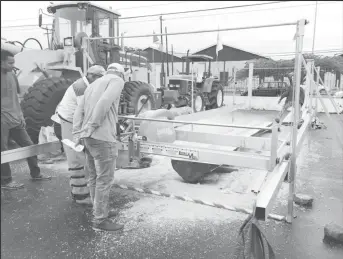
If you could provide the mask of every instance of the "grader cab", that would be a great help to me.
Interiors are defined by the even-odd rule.
[[[47,7],[48,12],[53,15],[53,22],[48,39],[49,49],[28,49],[13,45],[8,42],[2,42],[1,48],[9,51],[15,54],[15,64],[18,69],[17,75],[21,91],[21,104],[28,132],[34,143],[38,143],[39,130],[43,126],[50,126],[54,123],[51,119],[68,86],[81,77],[82,72],[86,73],[90,65],[101,65],[106,69],[110,63],[119,63],[123,65],[127,73],[125,86],[121,96],[119,115],[132,115],[145,110],[157,109],[161,106],[155,102],[160,99],[161,93],[155,93],[153,87],[150,83],[150,66],[142,50],[125,47],[122,39],[119,46],[119,39],[105,39],[119,36],[119,20],[120,14],[110,9],[104,8],[89,2],[76,2],[64,2]],[[42,27],[43,15],[39,13],[39,26]]]
[[[205,109],[208,110],[217,108],[223,106],[223,98],[224,96],[223,87],[216,78],[211,75],[211,63],[212,57],[205,55],[188,55],[181,58],[186,62],[186,71],[182,71],[179,75],[173,75],[168,78],[169,83],[168,86],[168,90],[164,90],[163,97],[163,103],[173,104],[177,107],[188,106],[192,107],[192,84],[193,86],[193,108],[194,112],[199,112]],[[190,71],[190,64],[195,62],[208,62],[208,71],[202,76]]]

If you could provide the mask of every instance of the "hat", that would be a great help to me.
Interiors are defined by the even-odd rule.
[[[102,66],[98,65],[93,65],[95,66],[90,67],[87,72],[87,74],[101,75],[102,76],[104,75],[106,71],[105,70]]]
[[[107,71],[113,71],[118,72],[124,74],[125,74],[125,71],[123,66],[118,63],[113,63],[108,66]]]

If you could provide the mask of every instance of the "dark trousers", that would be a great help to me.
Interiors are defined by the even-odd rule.
[[[6,124],[1,123],[1,152],[8,150],[8,144],[9,138],[12,138],[19,146],[24,147],[28,146],[33,145],[33,143],[30,138],[25,128],[24,124],[17,126],[13,128],[9,128]],[[33,156],[28,158],[27,159],[31,177],[36,177],[40,175],[40,169],[38,166],[38,161],[37,156]],[[10,167],[9,163],[4,163],[6,164],[1,164],[1,184],[6,184],[12,181],[12,176]]]

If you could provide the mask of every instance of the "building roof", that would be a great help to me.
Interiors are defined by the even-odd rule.
[[[162,60],[162,54],[164,54],[164,62],[166,62],[166,52],[165,50],[161,51],[160,49],[153,46],[151,46],[149,47],[144,49],[142,49],[148,53],[147,57],[151,64],[152,63],[160,63]],[[176,55],[175,54],[171,55],[171,50],[168,50],[168,62],[171,62],[171,58],[173,57],[173,62],[182,62],[182,60],[180,56]]]
[[[228,44],[222,43],[223,47],[223,48],[219,53],[219,60],[222,61],[240,61],[253,59],[260,58],[270,59],[270,58],[244,49],[233,46]],[[206,47],[193,52],[195,54],[206,54],[212,56],[215,60],[216,58],[216,53],[215,49],[217,44],[217,42]],[[225,48],[233,50],[236,52],[236,57],[225,57],[224,59],[222,55]],[[237,55],[244,56],[244,58],[240,59]],[[209,50],[213,50],[214,47],[214,54],[213,52]],[[241,55],[244,53],[246,55]],[[249,58],[247,59],[243,59],[245,58]]]
[[[212,57],[207,55],[203,55],[193,54],[194,55],[182,56],[182,59],[188,59],[194,62],[199,62],[213,60],[213,58]]]

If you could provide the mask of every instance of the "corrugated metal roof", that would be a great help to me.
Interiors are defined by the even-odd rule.
[[[253,52],[240,48],[237,47],[230,44],[231,45],[224,43],[222,43],[223,47],[225,46],[231,48],[237,49],[237,50],[249,53],[253,55],[261,56],[262,57],[267,59],[271,59],[270,58],[257,53]],[[216,43],[210,45],[206,47],[205,47],[193,52],[192,53],[196,54],[207,49],[214,47],[218,44]]]

